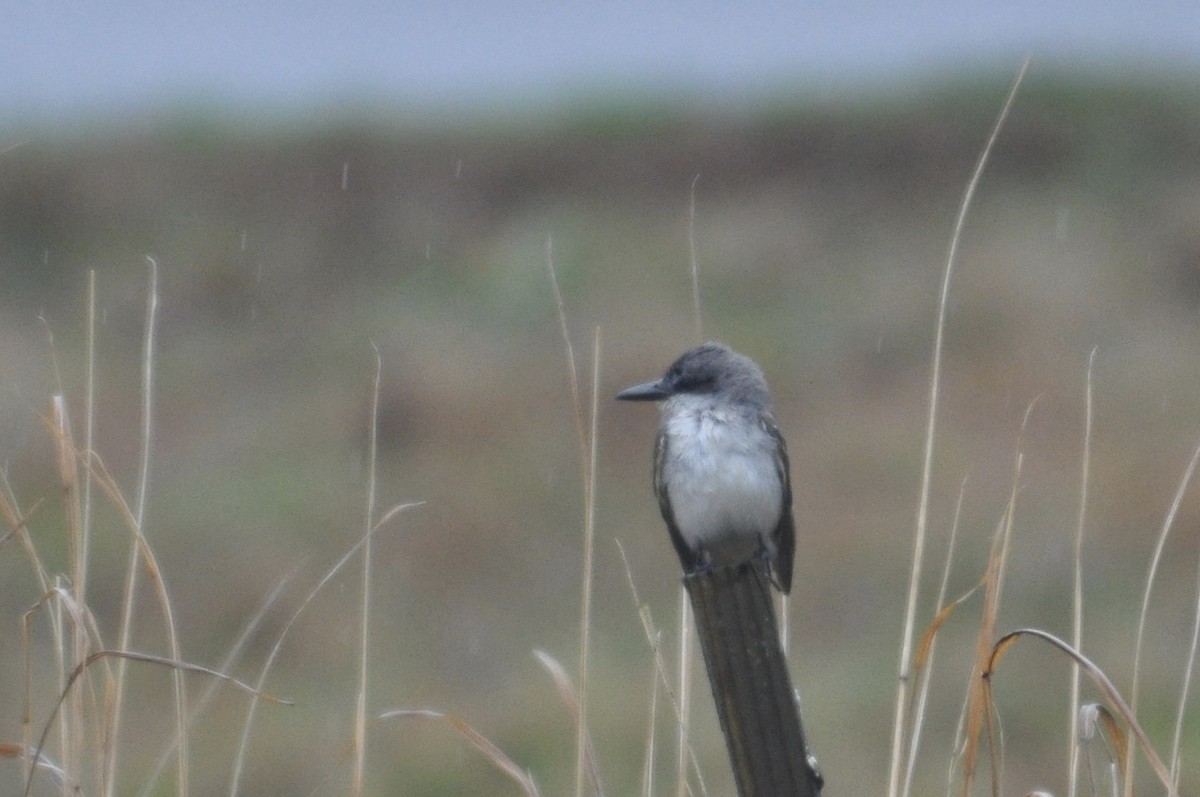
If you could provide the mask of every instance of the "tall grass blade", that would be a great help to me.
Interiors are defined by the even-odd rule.
[[[291,705],[291,701],[260,691],[231,676],[204,666],[160,656],[132,651],[102,650],[91,654],[74,668],[69,677],[65,688],[46,722],[38,744],[34,753],[34,764],[39,760],[47,738],[56,721],[59,711],[71,693],[74,685],[93,663],[110,658],[155,664],[168,667],[181,675],[186,672],[198,673],[218,678],[259,698],[283,705]],[[27,797],[32,787],[32,777],[26,781],[24,793]]]
[[[444,722],[467,741],[490,762],[519,786],[527,797],[539,797],[539,791],[531,776],[523,770],[496,745],[463,720],[454,715],[432,710],[395,710],[380,715],[379,719],[410,718]]]
[[[397,505],[384,514],[368,533],[361,538],[331,567],[308,593],[293,613],[278,636],[260,671],[255,687],[261,692],[288,635],[307,608],[321,591],[353,558],[382,527],[403,510],[422,505],[423,501]],[[238,794],[258,702],[251,701],[243,727],[231,777],[229,794],[234,797]]]
[[[676,797],[685,797],[690,791],[687,775],[688,753],[691,749],[689,736],[690,732],[692,633],[691,605],[685,588],[681,585],[680,589],[679,620],[678,692],[679,698],[679,709],[677,734],[676,767]]]
[[[642,602],[638,594],[626,553],[619,540],[616,542],[623,564],[630,591],[642,623],[644,633],[651,650],[655,666],[659,679],[675,718],[677,729],[683,722],[681,705],[672,687],[672,682],[662,650],[662,632],[656,628],[649,606]],[[685,751],[701,794],[708,794],[695,752],[689,743]]]
[[[1187,489],[1200,462],[1200,445],[1198,445],[1182,477],[1161,529],[1150,561],[1136,634],[1131,692],[1129,703],[1132,713],[1136,715],[1139,697],[1141,657],[1145,627],[1148,616],[1150,599],[1165,544]],[[1125,795],[1131,797],[1133,793],[1133,774],[1136,760],[1131,757],[1126,763],[1123,790]]]
[[[961,482],[948,544],[946,557],[937,599],[935,618],[925,632],[915,654],[912,669],[914,676],[919,675],[919,685],[911,711],[912,727],[902,792],[902,797],[910,796],[924,721],[938,631],[949,617],[978,587],[947,605],[946,599],[956,544],[966,486],[966,478]]]
[[[586,466],[583,475],[585,479],[583,561],[580,628],[579,675],[579,709],[577,715],[577,729],[576,794],[582,797],[584,785],[583,775],[586,768],[590,771],[596,792],[601,793],[599,778],[587,724],[588,710],[591,613],[593,600],[595,512],[598,439],[597,435],[598,421],[600,371],[600,331],[597,327],[594,338],[592,385],[591,421],[588,450],[584,451]]]
[[[361,598],[359,656],[359,677],[354,728],[354,762],[352,770],[351,794],[357,797],[362,794],[365,775],[368,670],[370,627],[370,607],[372,560],[372,531],[374,524],[376,485],[377,443],[379,401],[382,369],[382,359],[377,346],[371,343],[375,358],[375,371],[373,384],[369,439],[367,486],[365,504],[363,562]]]
[[[564,301],[558,283],[554,264],[552,239],[548,238],[546,244],[547,265],[568,369],[568,379],[581,463],[581,476],[583,484],[584,532],[580,611],[580,655],[579,660],[580,710],[577,715],[576,742],[576,796],[582,797],[584,787],[587,752],[585,741],[587,716],[586,703],[590,638],[590,620],[592,596],[594,537],[594,503],[599,371],[599,329],[595,331],[593,361],[593,390],[590,435],[587,429],[579,385],[578,373],[571,343]]]
[[[643,758],[643,767],[641,797],[652,797],[654,790],[654,781],[655,753],[656,749],[655,740],[657,729],[657,719],[659,676],[656,664],[651,670],[651,682],[650,707],[647,722],[647,732]],[[657,651],[661,638],[656,638],[653,644]]]
[[[294,574],[294,570],[279,581],[256,611],[250,618],[224,658],[216,669],[220,672],[229,672],[241,657],[251,638],[275,603]],[[146,779],[142,788],[139,792],[139,797],[148,797],[156,787],[175,750],[176,741],[162,752],[150,776]],[[189,726],[193,725],[216,696],[221,686],[220,681],[213,681],[205,691],[190,706]],[[261,694],[262,690],[260,683],[256,688]]]
[[[576,722],[578,728],[582,734],[584,757],[581,765],[593,787],[593,793],[599,796],[604,794],[599,771],[594,745],[586,725],[580,729],[579,719],[583,710],[581,690],[576,689],[565,669],[557,660],[544,651],[534,650],[534,655],[551,676],[562,699],[567,706]]]
[[[1174,787],[1178,789],[1181,765],[1180,752],[1183,735],[1183,727],[1188,701],[1189,689],[1196,663],[1198,643],[1200,643],[1200,563],[1198,563],[1197,586],[1197,601],[1194,612],[1192,633],[1187,660],[1182,679],[1182,683],[1176,718],[1170,762],[1170,770]]]
[[[995,673],[1005,654],[1020,637],[1029,636],[1045,641],[1065,653],[1078,663],[1107,701],[1112,711],[1124,721],[1130,729],[1159,780],[1166,789],[1169,797],[1179,797],[1168,770],[1153,748],[1147,735],[1137,720],[1130,704],[1125,701],[1106,674],[1085,656],[1064,641],[1047,632],[1032,628],[1021,628],[1006,634],[997,641],[993,647],[982,677],[989,689]],[[1127,756],[1132,759],[1132,745]]]
[[[1083,598],[1082,575],[1082,553],[1088,495],[1093,408],[1093,371],[1097,349],[1093,347],[1088,359],[1085,384],[1085,409],[1084,440],[1081,465],[1079,506],[1074,543],[1074,560],[1073,564],[1074,580],[1072,603],[1072,645],[1077,650],[1082,650],[1082,622]],[[1080,691],[1080,672],[1078,663],[1072,663],[1070,674],[1069,717],[1069,731],[1070,747],[1068,765],[1068,797],[1076,797],[1078,788],[1077,778],[1078,760],[1078,726]]]
[[[903,779],[905,741],[908,718],[906,714],[911,674],[909,669],[916,624],[916,607],[923,564],[932,473],[932,463],[940,388],[941,364],[949,290],[963,228],[975,192],[996,140],[1011,108],[1030,63],[1028,58],[1021,67],[975,167],[962,199],[949,246],[940,294],[930,381],[929,406],[925,438],[920,495],[914,534],[913,555],[900,652],[892,738],[888,797],[898,797]]]

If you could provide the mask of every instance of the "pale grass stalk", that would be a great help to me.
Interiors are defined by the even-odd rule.
[[[177,671],[197,673],[214,677],[253,694],[258,697],[282,704],[291,705],[290,701],[280,699],[268,694],[256,692],[248,685],[229,675],[200,665],[150,654],[127,651],[101,650],[91,654],[72,669],[66,685],[46,722],[38,745],[33,754],[35,765],[40,759],[45,743],[62,707],[67,701],[77,681],[84,676],[92,664],[105,661],[109,658],[123,659],[165,666]],[[69,604],[69,596],[54,596],[56,605]],[[31,794],[32,779],[26,781],[24,793],[25,797]],[[32,611],[26,613],[26,623]],[[43,596],[44,601],[52,596]]]
[[[1083,600],[1082,575],[1082,553],[1088,494],[1093,412],[1093,371],[1097,350],[1094,346],[1089,355],[1085,383],[1085,411],[1084,440],[1081,467],[1079,507],[1074,544],[1074,574],[1072,632],[1072,645],[1077,650],[1082,650],[1082,620]],[[1070,673],[1068,788],[1066,797],[1076,797],[1078,789],[1078,720],[1080,693],[1080,668],[1078,663],[1072,661]]]
[[[662,649],[662,632],[657,629],[654,623],[650,607],[640,599],[625,550],[620,541],[616,539],[616,544],[621,557],[630,592],[642,623],[644,633],[651,650],[656,672],[677,723],[682,723],[682,714],[680,704],[671,685],[671,679]],[[708,794],[694,749],[688,745],[687,754],[701,794]]]
[[[151,273],[151,284],[148,296],[146,342],[143,363],[144,400],[143,417],[143,454],[138,490],[138,529],[144,529],[145,508],[148,492],[152,436],[155,333],[158,300],[157,277],[157,262],[148,257]],[[178,741],[178,797],[187,797],[189,792],[189,737],[187,723],[186,683],[183,668],[172,669],[175,704],[176,733]],[[173,613],[160,571],[156,568],[153,574],[167,624],[171,657],[178,662],[182,659]]]
[[[642,797],[652,797],[654,790],[655,740],[657,728],[657,713],[659,674],[656,663],[652,661],[653,666],[651,670],[651,687],[650,708],[647,725],[647,732],[643,758],[644,757],[641,793]],[[661,644],[661,634],[653,642],[656,651]]]
[[[359,678],[354,729],[354,762],[352,772],[351,794],[357,797],[362,794],[364,785],[367,712],[367,702],[372,554],[373,546],[370,539],[374,523],[376,483],[378,415],[382,368],[382,359],[377,346],[371,343],[375,358],[375,367],[370,424],[364,537],[367,541],[363,550],[363,558],[359,658]]]
[[[946,788],[945,793],[946,797],[951,797],[953,792],[954,776],[966,746],[966,720],[968,711],[969,691],[973,671],[968,677],[968,687],[964,695],[963,702],[958,714],[953,741],[946,773]]]
[[[23,716],[25,724],[23,754],[28,762],[25,785],[25,794],[29,794],[33,779],[40,766],[41,754],[53,726],[49,721],[44,727],[35,746],[33,742],[32,714],[33,668],[31,652],[31,629],[33,617],[40,608],[48,605],[47,611],[54,633],[55,649],[61,695],[66,695],[70,677],[65,671],[65,641],[62,633],[64,609],[70,614],[69,601],[63,601],[64,596],[69,597],[69,591],[63,586],[61,577],[56,577],[52,584],[22,616],[21,633],[21,648],[23,652],[23,674],[24,696]],[[62,760],[57,769],[62,772],[61,787],[64,797],[78,789],[78,773],[73,771],[69,759],[69,744],[68,723],[63,721],[59,725]],[[53,710],[52,717],[57,716],[62,700]]]
[[[595,334],[594,345],[592,422],[590,440],[584,416],[577,369],[570,338],[564,300],[558,284],[554,262],[552,239],[548,237],[546,243],[547,266],[565,353],[572,407],[581,463],[581,475],[583,486],[584,520],[583,571],[581,582],[579,683],[580,687],[580,709],[577,716],[576,739],[576,772],[575,795],[582,797],[586,774],[587,748],[585,741],[587,716],[586,708],[587,680],[590,639],[590,623],[594,538],[594,505],[596,434],[599,374],[599,328]]]
[[[379,719],[410,718],[439,721],[447,724],[474,747],[482,755],[521,788],[526,797],[539,797],[539,791],[530,773],[522,769],[496,745],[459,717],[434,710],[393,710],[380,715]]]
[[[678,737],[676,755],[676,797],[683,797],[690,792],[687,776],[688,753],[690,749],[689,731],[690,727],[691,677],[690,669],[691,657],[692,624],[689,598],[685,589],[682,585],[679,590],[679,636],[678,689],[679,701],[678,724]]]
[[[43,753],[37,760],[36,765],[39,771],[43,771],[53,777],[55,783],[61,788],[66,780],[66,773],[58,763]],[[33,759],[34,751],[20,744],[2,743],[0,747],[0,757],[10,758]]]
[[[936,650],[936,636],[934,636],[924,666],[917,694],[916,704],[913,713],[913,729],[909,746],[902,797],[909,797],[911,789],[920,742]],[[956,544],[967,480],[964,478],[961,483],[956,503],[953,521],[947,546],[947,552],[937,599],[935,616],[941,614],[946,605],[946,597]]]
[[[65,409],[64,390],[55,345],[53,331],[48,320],[41,314],[38,318],[46,334],[48,350],[54,376],[55,390],[51,398],[51,419],[43,421],[51,426],[56,444],[56,464],[66,492],[65,503],[69,530],[70,526],[72,481],[67,474],[68,468],[64,462],[64,450],[72,444],[62,442],[67,428],[68,416]],[[68,716],[59,724],[61,767],[66,776],[62,786],[64,797],[78,784],[79,771],[73,750],[73,712],[68,712]],[[53,631],[53,643],[54,657],[60,688],[65,685],[70,666],[61,612],[63,607],[56,602],[49,612]],[[68,531],[69,567],[75,562],[75,549],[78,539]],[[58,585],[57,576],[53,582]]]
[[[32,778],[36,771],[45,770],[56,775],[62,789],[72,792],[80,791],[81,778],[78,773],[71,773],[64,764],[55,763],[51,768],[43,766],[46,756],[43,750],[54,722],[69,696],[74,696],[69,687],[75,678],[75,674],[65,674],[60,679],[60,697],[43,729],[37,746],[33,746],[32,703],[33,669],[31,655],[31,629],[33,617],[45,606],[52,627],[61,629],[64,613],[72,624],[73,634],[75,629],[89,629],[96,640],[101,638],[94,618],[87,609],[76,602],[64,578],[58,576],[22,616],[20,642],[23,671],[24,703],[23,708],[24,744],[20,745],[22,758],[27,762],[25,792],[32,787]],[[54,659],[59,666],[65,665],[65,656],[59,655]],[[65,635],[57,633],[54,638],[61,643]],[[54,649],[62,654],[66,649],[60,644]],[[59,723],[60,734],[64,723]]]
[[[981,732],[986,731],[988,736],[993,796],[1004,793],[1000,782],[1002,757],[997,751],[998,745],[993,735],[994,720],[987,681],[981,676],[990,671],[990,652],[995,635],[1003,587],[1006,574],[1020,488],[1024,456],[1023,445],[1025,431],[1037,400],[1036,398],[1027,406],[1020,430],[1014,459],[1010,495],[999,530],[999,537],[994,539],[987,570],[980,627],[977,638],[977,650],[968,697],[967,740],[963,758],[963,797],[970,793]]]
[[[338,574],[383,526],[405,509],[420,506],[424,502],[412,502],[396,505],[381,516],[369,533],[356,542],[324,575],[301,602],[282,629],[261,669],[254,688],[257,693],[262,693],[267,678],[282,649],[283,644],[290,631],[321,590]],[[258,705],[258,700],[251,700],[235,757],[229,793],[233,797],[237,795],[249,745],[249,741]]]
[[[569,333],[564,301],[558,283],[554,263],[552,238],[546,238],[546,254],[548,271],[567,362],[568,378],[577,437],[581,460],[581,471],[584,475],[583,484],[586,491],[590,482],[586,476],[588,465],[588,442],[583,413],[576,365]]]
[[[84,449],[89,462],[94,446],[95,406],[95,344],[96,308],[96,275],[94,269],[89,269],[88,276],[86,330],[84,418]],[[83,472],[83,481],[77,516],[79,527],[78,559],[73,577],[76,597],[81,605],[87,605],[88,570],[90,560],[93,480],[90,469],[85,465]],[[100,779],[95,783],[95,791],[100,792],[104,789],[103,774],[105,770],[104,751],[101,745],[95,745],[94,752],[98,759],[95,765],[95,776]],[[86,636],[79,634],[77,629],[74,661],[79,662],[87,655]]]
[[[597,326],[594,337],[592,387],[591,424],[588,450],[582,452],[587,458],[587,465],[583,475],[586,482],[583,553],[583,564],[580,626],[579,677],[579,708],[577,718],[576,794],[581,797],[583,793],[585,769],[591,772],[596,794],[601,792],[594,752],[589,755],[587,716],[588,701],[590,642],[590,623],[594,574],[595,505],[598,439],[597,434],[600,370],[600,330]],[[586,767],[590,756],[593,767]]]
[[[984,589],[984,619],[979,636],[980,647],[996,637],[996,622],[1000,615],[1001,594],[1004,590],[1004,578],[1008,573],[1008,553],[1013,542],[1013,526],[1016,521],[1016,500],[1021,490],[1021,466],[1025,461],[1025,453],[1018,448],[1013,474],[1013,488],[1008,497],[1008,507],[1004,512],[1004,531],[1000,552],[1000,558],[995,567],[995,580],[990,583],[990,589]],[[997,762],[1003,762],[1003,754],[997,754],[997,744],[993,743],[991,733],[992,723],[988,720],[987,727],[991,760],[991,787],[993,795],[1002,795],[1003,791],[1000,781],[1001,769]],[[1032,402],[1025,410],[1025,421],[1021,425],[1021,437],[1025,437],[1025,427],[1033,410]],[[984,716],[991,720],[991,700],[984,702]],[[964,797],[970,792],[970,780],[963,789]],[[967,717],[967,726],[969,731],[971,717]],[[977,678],[974,684],[981,683]]]
[[[154,356],[155,350],[155,325],[158,301],[157,278],[157,264],[152,258],[148,258],[151,269],[151,287],[148,300],[146,344],[143,365],[145,396],[143,414],[143,450],[142,465],[138,491],[138,528],[143,529],[149,478],[150,456],[152,440]],[[178,797],[187,797],[189,790],[189,738],[187,724],[187,711],[186,683],[183,669],[177,667],[172,670],[174,685],[176,732],[178,743]],[[153,575],[166,621],[171,657],[177,661],[182,659],[173,613],[160,571],[155,567]]]
[[[696,220],[696,190],[700,175],[696,174],[691,182],[688,221],[689,263],[690,267],[693,307],[693,317],[697,343],[704,341],[703,333],[698,257],[697,253],[695,224]]]
[[[269,609],[274,606],[285,586],[295,574],[295,569],[281,579],[251,617],[216,670],[223,673],[230,671],[241,657],[252,636],[259,628]],[[176,748],[177,740],[162,752],[151,775],[146,779],[139,793],[139,797],[148,797],[156,787]],[[191,714],[188,720],[189,726],[193,725],[222,688],[223,682],[218,679],[211,682],[204,692],[190,706]],[[263,684],[258,684],[254,691],[261,693]]]
[[[148,572],[157,602],[162,610],[171,661],[182,661],[173,610],[158,563],[144,536],[145,509],[147,504],[153,432],[153,395],[158,303],[158,268],[155,259],[147,257],[149,275],[142,359],[141,446],[139,474],[135,508],[130,508],[116,484],[92,450],[84,453],[85,464],[117,509],[133,534],[121,619],[119,650],[129,650],[133,621],[133,604],[136,593],[139,562]],[[186,685],[183,668],[173,668],[173,679],[177,745],[177,784],[180,797],[187,796],[189,776]],[[105,782],[110,795],[114,787],[125,674],[125,659],[121,658],[118,663],[105,745],[107,750]]]
[[[22,513],[4,469],[0,467],[0,514],[11,529],[0,542],[0,546],[14,538],[19,541],[31,563],[40,592],[45,592],[50,587],[50,576],[39,555],[28,532],[28,524],[32,516],[43,505],[44,499],[38,499],[29,511]]]
[[[1149,610],[1150,598],[1166,541],[1185,494],[1200,460],[1200,445],[1195,450],[1180,482],[1159,534],[1150,562],[1136,634],[1134,656],[1132,681],[1129,704],[1131,711],[1135,716],[1138,708],[1141,657],[1144,632]],[[1133,797],[1133,775],[1135,759],[1131,749],[1128,754],[1125,768],[1124,793],[1128,797]]]
[[[1169,770],[1154,749],[1145,731],[1137,720],[1131,707],[1123,698],[1106,674],[1089,659],[1066,642],[1043,630],[1032,628],[1021,628],[1003,635],[993,646],[985,670],[987,685],[994,682],[997,668],[1010,647],[1022,636],[1030,636],[1048,643],[1074,659],[1088,675],[1098,690],[1102,694],[1115,715],[1123,721],[1133,735],[1159,781],[1165,787],[1168,797],[1179,797],[1178,789],[1173,785]],[[1114,722],[1110,724],[1118,733],[1122,733],[1118,723]],[[1122,743],[1131,752],[1135,746]]]
[[[1197,604],[1194,610],[1192,634],[1185,670],[1183,674],[1181,690],[1176,719],[1170,763],[1170,771],[1173,785],[1178,791],[1180,775],[1180,751],[1183,734],[1183,726],[1187,705],[1190,685],[1196,662],[1198,643],[1200,643],[1200,564],[1198,564],[1197,587]]]
[[[91,457],[86,457],[86,461],[94,476],[96,482],[105,493],[134,538],[137,556],[135,562],[147,571],[158,604],[163,614],[164,628],[171,654],[170,658],[162,660],[180,662],[178,637],[173,610],[157,559],[145,538],[132,510],[101,459],[93,451]],[[175,668],[176,735],[180,753],[177,757],[180,766],[179,787],[186,790],[186,729],[185,694],[182,689],[184,668]],[[48,419],[43,419],[44,424],[54,435],[60,435],[59,431]],[[114,676],[113,685],[107,694],[116,695],[118,690],[117,680]],[[125,649],[107,652],[119,656],[132,655]],[[75,451],[78,460],[85,460],[85,453]]]
[[[581,691],[576,689],[565,669],[560,662],[544,651],[534,649],[533,654],[552,677],[563,701],[577,723],[582,709]],[[604,794],[601,782],[594,745],[587,728],[585,725],[582,729],[585,752],[583,764],[594,787],[594,793],[600,797]]]
[[[41,594],[48,592],[51,587],[51,579],[26,528],[31,515],[41,504],[40,499],[29,512],[23,513],[13,492],[5,471],[0,468],[0,512],[12,530],[5,536],[5,541],[15,536],[20,542],[31,563]],[[33,748],[31,662],[30,642],[27,631],[23,626],[20,642],[23,666],[23,685],[24,703],[22,713],[22,769],[27,780],[33,776],[33,762],[30,755]],[[54,612],[47,612],[54,650],[63,650],[61,618]],[[59,684],[65,684],[66,677],[61,660],[57,662],[59,669]]]
[[[57,430],[55,452],[65,519],[69,555],[70,583],[75,584],[82,575],[82,551],[78,469],[75,462],[73,436],[67,403],[64,395],[60,392],[52,396],[51,405],[52,409],[51,422]],[[73,790],[82,790],[86,777],[84,771],[84,711],[82,690],[75,690],[61,715],[61,761],[68,780],[63,786],[65,797]],[[69,657],[65,648],[59,648],[60,672],[71,669],[88,654],[88,644],[85,625],[76,621],[71,624],[71,643]],[[68,614],[74,616],[80,601],[61,588],[57,592],[59,601],[64,602],[68,609]]]
[[[34,575],[42,592],[46,592],[48,584],[48,576],[29,536],[29,521],[46,499],[38,498],[28,512],[20,510],[20,504],[12,491],[12,485],[8,479],[7,468],[0,468],[0,512],[8,526],[8,530],[0,540],[0,551],[15,538],[19,541],[34,567]]]
[[[941,363],[950,283],[966,218],[982,174],[1029,66],[1027,58],[1019,71],[975,167],[962,199],[949,246],[939,300],[929,394],[929,408],[925,438],[919,503],[915,526],[913,556],[900,653],[892,738],[888,797],[898,797],[903,776],[903,767],[906,730],[908,722],[906,711],[909,699],[910,662],[916,619],[916,607],[922,573],[932,475],[932,462],[940,387]]]
[[[971,741],[975,729],[970,727],[973,701],[976,700],[974,690],[979,679],[980,668],[978,662],[974,662],[968,676],[963,702],[958,715],[950,759],[950,765],[947,769],[946,792],[947,797],[953,794],[954,780],[955,773],[960,766],[965,769],[964,761],[970,756],[978,755]],[[996,541],[1002,534],[1008,522],[1006,513],[999,521],[993,534],[992,551],[989,558],[989,566],[976,589],[983,587],[987,590],[992,566],[991,562],[995,557],[997,545]]]
[[[142,362],[141,450],[138,483],[134,510],[128,515],[136,534],[130,548],[120,623],[118,649],[129,650],[132,635],[134,603],[137,590],[138,560],[148,548],[144,543],[144,523],[149,481],[153,426],[153,386],[158,300],[158,270],[156,260],[147,256],[149,274]],[[117,665],[115,690],[105,743],[107,754],[105,768],[108,797],[114,793],[126,673],[126,661],[122,658]],[[182,672],[176,669],[173,673],[176,710],[176,731],[179,741],[177,761],[177,779],[180,797],[186,797],[188,790],[188,749],[186,723],[186,688]],[[181,660],[172,612],[160,579],[157,591],[167,619],[169,640],[172,659]]]
[[[87,562],[87,538],[85,502],[81,494],[80,476],[74,454],[74,436],[69,409],[64,393],[60,392],[52,396],[53,418],[61,433],[56,451],[67,529],[72,600],[77,606],[86,605]],[[75,690],[63,712],[62,721],[64,738],[69,740],[62,752],[63,767],[73,788],[84,789],[83,784],[91,781],[85,770],[85,729],[84,690]],[[82,623],[73,623],[70,667],[85,659],[90,651],[86,625]],[[88,363],[87,368],[90,394],[94,352],[92,347],[94,308],[94,272],[89,291]],[[91,420],[88,416],[85,445],[90,447]],[[91,410],[89,394],[85,414],[90,417]],[[90,492],[90,480],[87,487]]]

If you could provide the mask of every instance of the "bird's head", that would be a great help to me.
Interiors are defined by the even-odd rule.
[[[759,367],[750,359],[719,343],[709,342],[688,350],[672,363],[661,378],[630,387],[617,394],[616,399],[636,401],[660,401],[683,395],[724,397],[732,401],[746,401],[767,409],[770,401],[765,380]]]

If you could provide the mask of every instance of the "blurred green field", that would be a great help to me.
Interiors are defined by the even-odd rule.
[[[568,794],[574,782],[573,719],[531,651],[543,648],[573,670],[577,659],[583,508],[579,449],[546,254],[551,241],[584,391],[589,396],[593,334],[601,337],[595,608],[592,627],[591,724],[607,794],[635,794],[641,771],[653,664],[614,540],[630,554],[632,577],[674,652],[679,572],[648,485],[655,413],[609,401],[619,387],[654,376],[693,339],[688,235],[692,183],[705,336],[726,341],[764,365],[791,450],[799,543],[791,615],[793,673],[831,795],[880,795],[886,784],[896,663],[917,503],[937,294],[958,201],[1006,92],[1003,73],[852,97],[787,97],[734,109],[657,97],[592,96],[559,106],[436,118],[399,113],[262,120],[185,113],[90,129],[9,131],[0,166],[0,456],[21,507],[43,500],[29,531],[52,572],[65,571],[67,555],[52,439],[36,418],[59,388],[67,392],[77,437],[83,428],[87,271],[97,272],[96,450],[129,495],[137,481],[141,344],[149,255],[158,263],[161,297],[146,535],[160,559],[188,661],[217,666],[259,603],[287,573],[294,576],[234,674],[250,681],[307,590],[362,534],[374,349],[382,356],[378,506],[421,500],[376,538],[370,709],[435,708],[463,716],[531,771],[546,795]],[[1084,650],[1127,690],[1137,614],[1154,541],[1200,434],[1200,94],[1193,78],[1093,79],[1042,73],[1035,66],[1000,138],[965,230],[950,302],[933,489],[926,623],[960,486],[966,479],[952,596],[976,583],[1009,495],[1018,441],[1025,454],[1001,627],[1037,626],[1068,637],[1088,353],[1096,347],[1090,493],[1085,550]],[[358,573],[353,567],[328,586],[291,632],[267,689],[298,704],[259,707],[242,794],[344,794],[355,704]],[[1011,652],[995,685],[1005,736],[1006,793],[1066,789],[1068,669],[1062,659],[1029,644]],[[1199,506],[1191,490],[1182,505],[1154,595],[1142,693],[1143,720],[1163,755],[1169,747],[1195,606]],[[372,726],[367,762],[369,794],[516,794],[516,790],[445,727],[393,720]],[[952,619],[941,648],[916,794],[944,791],[979,606],[977,598]],[[22,704],[21,616],[40,596],[28,558],[13,541],[0,550],[0,742],[20,740]],[[167,672],[134,664],[118,793],[136,793],[172,731]],[[192,793],[226,790],[247,698],[227,689],[195,726]],[[129,537],[104,501],[98,502],[88,602],[108,643],[115,639]],[[710,795],[733,791],[706,683],[697,682],[694,741]],[[158,612],[144,588],[135,649],[164,653]],[[1182,791],[1200,789],[1200,737],[1193,721],[1185,741]],[[673,733],[659,705],[658,793],[669,794]],[[56,695],[52,681],[39,686],[34,723],[40,730]],[[0,793],[16,793],[20,764],[0,763]],[[35,622],[35,660],[50,662],[45,621]]]

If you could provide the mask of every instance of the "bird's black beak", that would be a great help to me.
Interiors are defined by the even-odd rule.
[[[661,380],[656,380],[629,387],[615,395],[618,400],[638,401],[656,401],[668,398],[672,393],[663,386]]]

